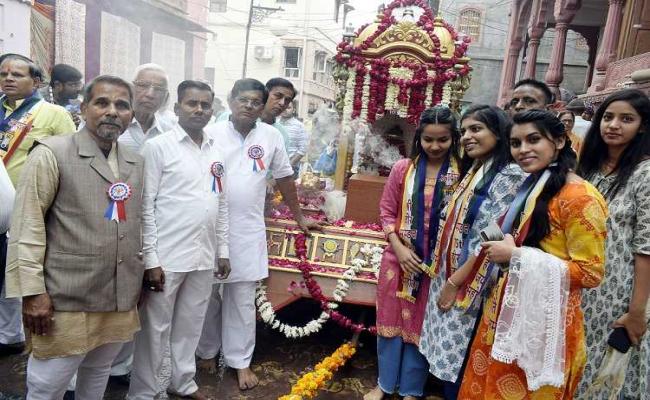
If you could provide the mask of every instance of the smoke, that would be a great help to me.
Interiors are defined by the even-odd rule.
[[[335,110],[331,109],[323,103],[313,115],[313,119],[310,143],[308,152],[309,156],[309,160],[315,162],[327,145],[337,140],[340,133],[339,117]]]
[[[378,169],[390,170],[397,161],[403,158],[398,148],[390,144],[379,134],[371,132],[370,127],[364,122],[357,118],[349,123],[345,130],[349,137],[354,134],[354,151],[352,172],[370,175],[378,175],[382,172]]]

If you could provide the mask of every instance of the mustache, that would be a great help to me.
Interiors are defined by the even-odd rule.
[[[114,126],[120,128],[122,128],[122,124],[117,120],[109,119],[99,120],[98,126],[105,125],[109,125]]]

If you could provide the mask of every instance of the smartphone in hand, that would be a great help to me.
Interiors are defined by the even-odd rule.
[[[504,239],[504,235],[499,225],[493,220],[487,227],[480,232],[480,234],[482,241],[499,241]]]
[[[608,339],[608,345],[618,351],[622,353],[627,353],[632,344],[628,334],[624,327],[616,327],[611,333]]]

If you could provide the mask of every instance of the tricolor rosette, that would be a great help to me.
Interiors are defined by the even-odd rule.
[[[119,223],[121,221],[126,221],[125,201],[129,199],[132,192],[130,186],[124,182],[116,182],[111,185],[107,191],[110,201],[109,205],[104,215],[105,218],[109,220],[114,220]]]

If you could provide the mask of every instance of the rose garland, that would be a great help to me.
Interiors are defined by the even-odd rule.
[[[351,330],[356,333],[360,333],[366,331],[374,335],[378,334],[376,326],[367,327],[363,324],[355,324],[352,320],[336,311],[331,310],[328,306],[329,302],[322,292],[321,288],[311,274],[312,269],[310,264],[307,260],[306,237],[302,233],[296,235],[294,243],[297,257],[300,261],[298,267],[302,273],[305,285],[313,299],[314,299],[321,305],[321,310],[329,314],[332,320],[341,326]]]
[[[279,400],[300,400],[309,399],[315,397],[319,390],[324,386],[326,382],[332,379],[334,373],[348,361],[356,352],[356,347],[350,343],[344,343],[329,356],[324,359],[314,367],[314,371],[305,374],[292,386],[290,394],[279,397]]]
[[[330,314],[323,311],[318,318],[310,321],[303,326],[293,326],[282,322],[278,319],[271,303],[267,297],[266,286],[260,282],[257,287],[256,292],[256,303],[261,319],[273,329],[277,330],[282,333],[288,338],[299,338],[309,336],[320,331],[324,323],[330,318]],[[332,294],[332,298],[337,302],[342,302],[347,295],[350,287],[350,282],[359,275],[363,268],[370,264],[374,274],[378,273],[383,251],[383,247],[366,244],[359,249],[364,258],[356,257],[351,263],[351,267],[347,269],[337,281],[337,284]],[[326,308],[331,311],[337,308],[339,304],[332,302],[328,302]]]

